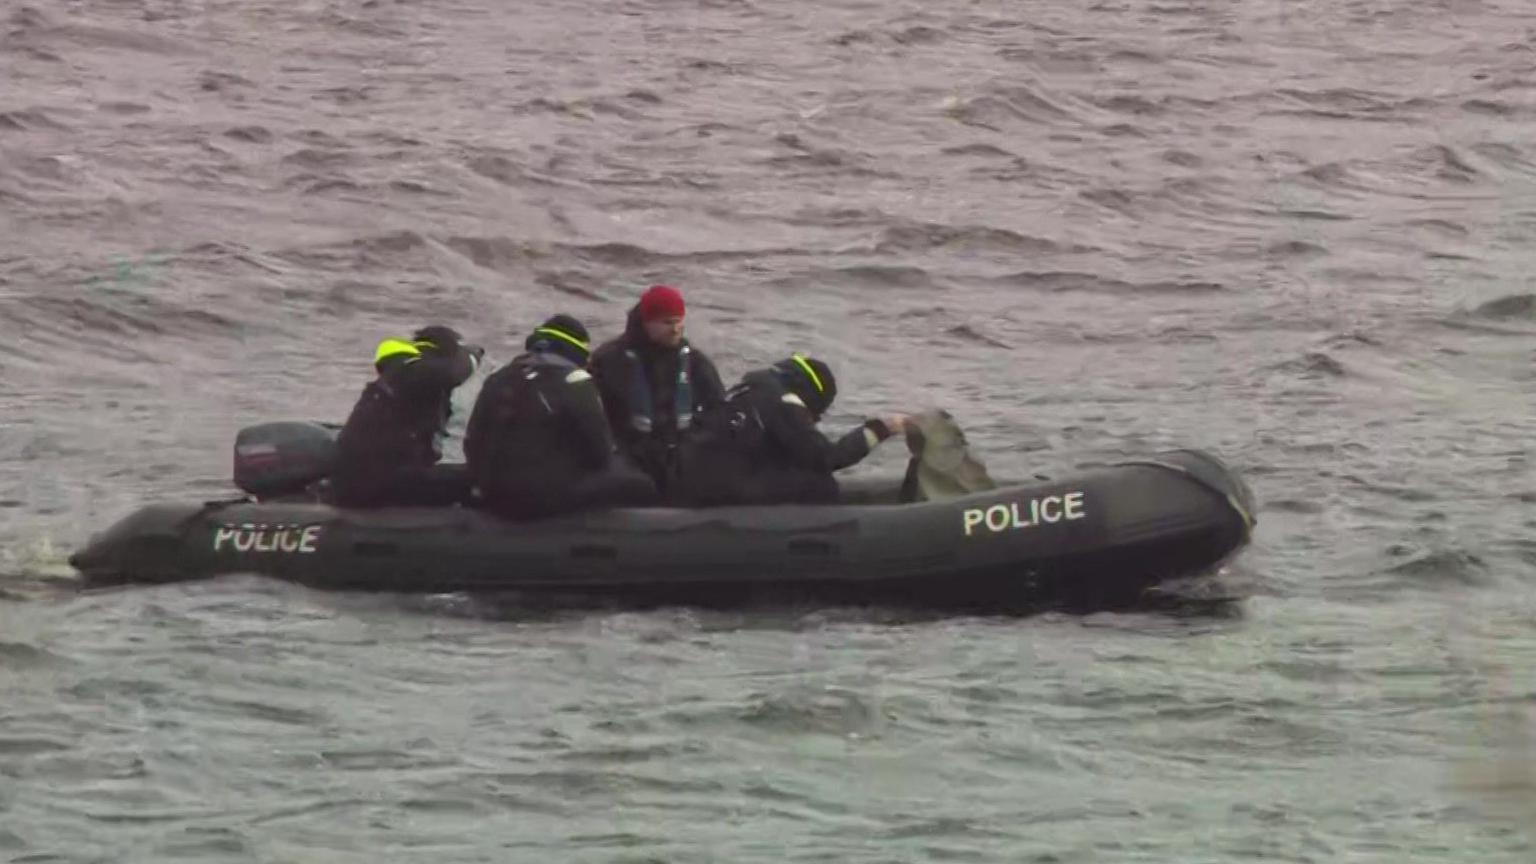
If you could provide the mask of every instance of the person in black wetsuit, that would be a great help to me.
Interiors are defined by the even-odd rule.
[[[601,394],[611,429],[622,451],[644,469],[664,492],[675,468],[675,451],[680,435],[701,412],[723,402],[725,388],[712,361],[684,337],[685,306],[681,293],[671,286],[659,285],[649,288],[628,314],[624,334],[600,346],[592,355],[591,370]]]
[[[476,370],[484,349],[464,344],[461,336],[448,326],[432,325],[415,332],[410,341],[386,339],[378,347],[375,358],[376,379],[367,384],[338,436],[335,466],[331,475],[331,502],[346,507],[419,506],[446,506],[464,501],[469,490],[464,465],[440,465],[442,443],[451,413],[451,393]]]
[[[588,509],[656,504],[660,497],[651,479],[621,456],[612,436],[597,387],[585,367],[589,358],[588,333],[581,323],[568,315],[556,315],[535,329],[525,340],[526,353],[488,377],[473,408],[466,432],[465,449],[470,476],[481,506],[513,519],[532,519]]]
[[[836,381],[830,368],[823,362],[796,354],[767,369],[751,372],[726,394],[726,403],[703,414],[679,451],[679,476],[668,502],[691,507],[836,502],[840,491],[833,472],[860,462],[879,443],[904,431],[907,418],[902,413],[868,421],[833,442],[815,426],[836,396]]]

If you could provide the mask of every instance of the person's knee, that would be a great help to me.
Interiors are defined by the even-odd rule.
[[[584,506],[589,509],[648,506],[659,502],[661,495],[655,482],[647,475],[638,471],[616,470],[588,478],[583,490]]]
[[[670,485],[663,491],[662,502],[667,506],[685,508],[701,508],[727,506],[740,503],[747,493],[742,483],[723,475],[708,476],[696,474],[684,475],[681,480]]]
[[[648,477],[642,474],[617,477],[613,496],[616,506],[631,507],[653,506],[661,502],[662,495],[654,482]]]
[[[840,497],[840,488],[836,479],[831,474],[808,476],[805,487],[807,503],[836,503]]]
[[[469,502],[472,484],[465,466],[454,464],[403,469],[391,477],[384,495],[388,503],[398,506],[449,506]]]

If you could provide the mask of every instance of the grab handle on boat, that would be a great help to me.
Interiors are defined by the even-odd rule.
[[[585,544],[570,547],[569,553],[571,558],[580,559],[590,559],[611,560],[617,558],[617,551],[614,546],[608,545]]]

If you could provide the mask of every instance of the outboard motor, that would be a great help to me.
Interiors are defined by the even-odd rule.
[[[237,435],[234,451],[234,482],[243,491],[259,499],[303,494],[314,484],[328,477],[334,467],[339,426],[311,421],[274,421],[244,428]]]

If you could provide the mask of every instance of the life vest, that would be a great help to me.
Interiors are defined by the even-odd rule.
[[[626,349],[625,354],[631,367],[630,384],[630,401],[632,408],[630,423],[634,430],[644,435],[650,434],[655,429],[655,409],[644,364],[634,349]],[[692,394],[690,348],[685,343],[678,350],[678,373],[675,381],[674,408],[677,429],[680,433],[692,424],[694,402]]]

